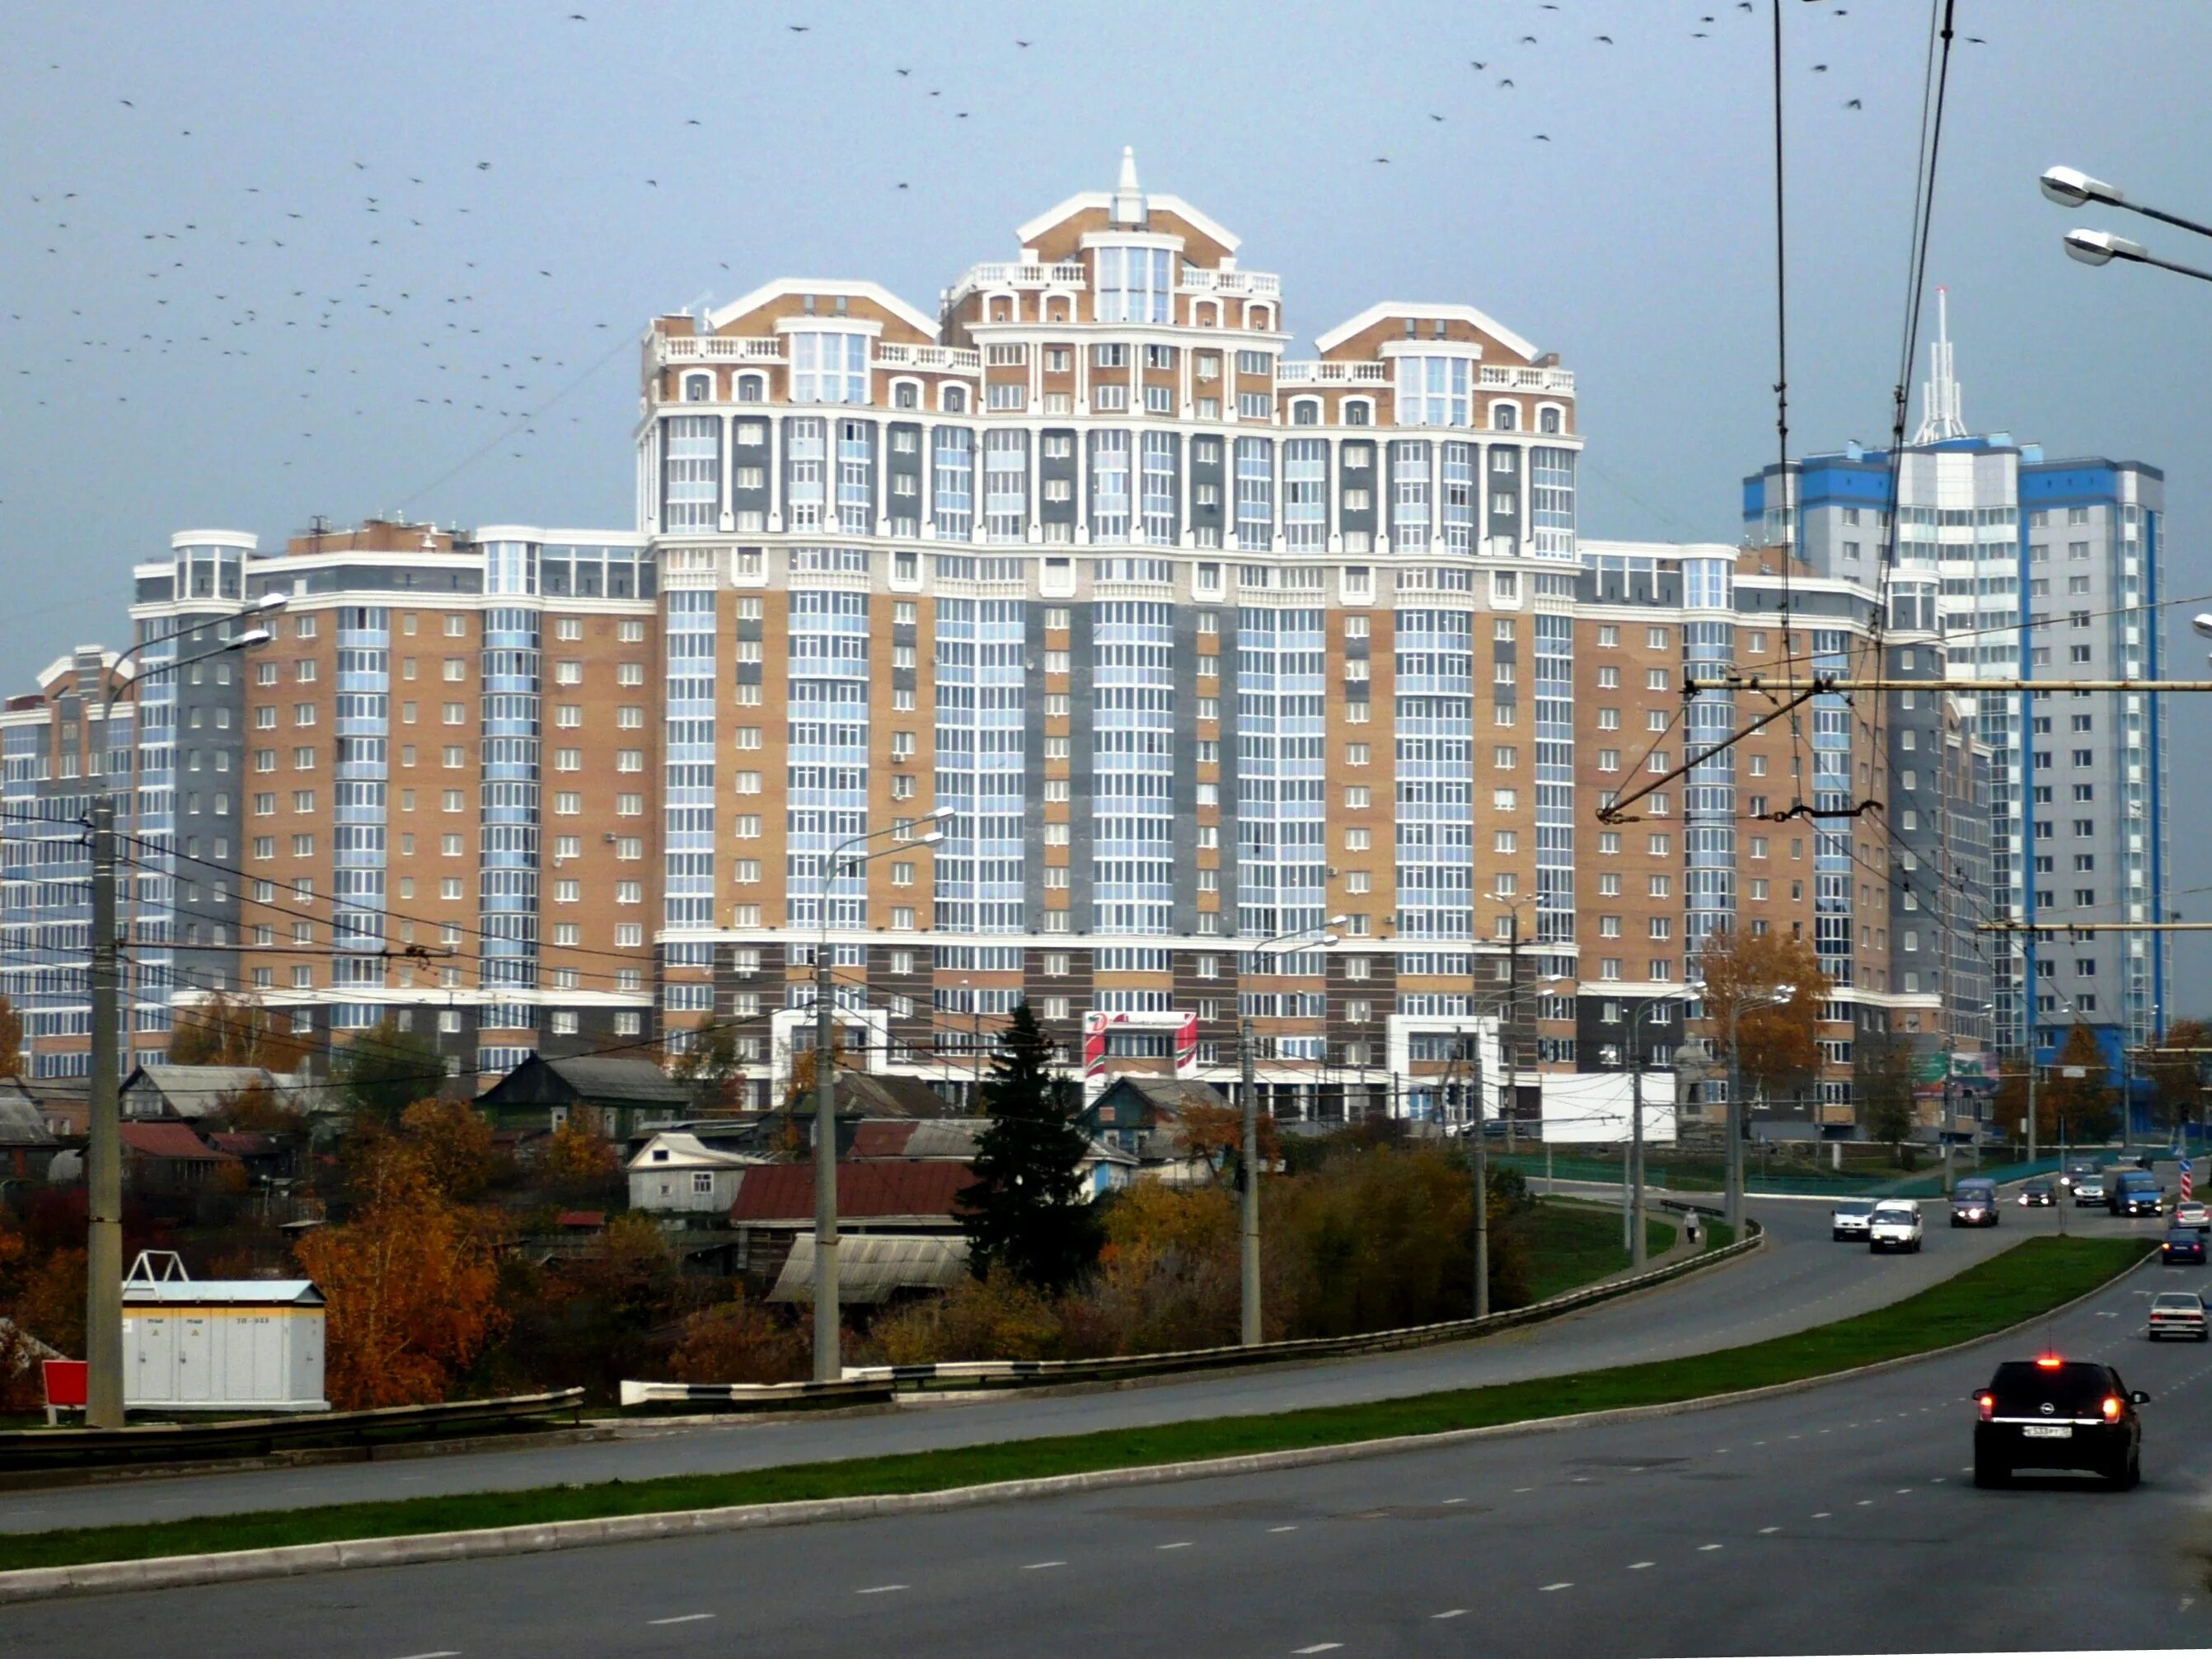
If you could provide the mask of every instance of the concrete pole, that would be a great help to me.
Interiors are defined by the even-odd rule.
[[[1472,1169],[1474,1207],[1475,1317],[1486,1317],[1491,1310],[1489,1277],[1489,1224],[1487,1199],[1486,1137],[1484,1127],[1480,1062],[1469,1068],[1474,1087],[1470,1103],[1470,1132],[1473,1137]],[[1511,1062],[1508,1048],[1504,1064],[1507,1086],[1510,1087]]]
[[[1727,1142],[1725,1193],[1725,1213],[1733,1237],[1741,1237],[1743,1215],[1742,1115],[1742,1086],[1739,1056],[1738,1024],[1741,989],[1740,985],[1730,997],[1728,1024],[1729,1038],[1728,1096],[1725,1115]]]
[[[1241,1340],[1244,1346],[1255,1346],[1263,1340],[1261,1271],[1257,1108],[1253,1031],[1250,1018],[1240,1019],[1238,1042],[1241,1087],[1241,1146],[1239,1168],[1240,1205]]]
[[[2026,1096],[2027,1101],[2027,1127],[2026,1135],[2027,1159],[2032,1164],[2038,1158],[2038,1068],[2035,1059],[2033,1027],[2031,1024],[2027,1054],[2027,1071]]]
[[[87,1171],[88,1201],[87,1322],[88,1396],[86,1426],[97,1429],[121,1428],[125,1422],[125,1387],[122,1333],[122,1206],[118,1062],[118,975],[113,796],[103,792],[91,807],[92,900],[90,964],[90,1072]]]
[[[1644,1153],[1644,1115],[1641,1080],[1643,1066],[1638,1023],[1632,1020],[1630,1032],[1637,1050],[1631,1057],[1632,1139],[1632,1199],[1629,1218],[1631,1237],[1629,1247],[1632,1266],[1641,1269],[1646,1263],[1645,1200]]]
[[[840,1291],[837,1249],[837,1153],[835,1115],[834,1044],[834,983],[828,932],[833,865],[824,862],[822,880],[822,921],[816,960],[816,1079],[814,1348],[813,1377],[817,1383],[842,1379]]]

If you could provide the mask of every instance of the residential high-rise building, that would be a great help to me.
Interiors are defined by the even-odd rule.
[[[1716,929],[1805,939],[1831,980],[1817,1068],[1762,1109],[1783,1133],[1848,1128],[1856,1046],[1877,1032],[1938,1036],[1983,1000],[1940,870],[1972,872],[1985,853],[1988,756],[1953,699],[1814,697],[1786,721],[1764,717],[1817,671],[1941,674],[1936,605],[1881,607],[1867,575],[1778,546],[1583,542],[1577,530],[1577,386],[1559,358],[1467,303],[1382,302],[1324,332],[1296,360],[1279,278],[1241,266],[1237,237],[1183,200],[1143,191],[1127,157],[1115,190],[1075,196],[1019,228],[1013,259],[972,266],[927,313],[870,282],[788,279],[646,330],[632,533],[370,523],[261,552],[248,538],[179,538],[231,553],[218,612],[283,591],[274,639],[193,683],[181,730],[211,734],[134,781],[176,900],[177,998],[245,994],[338,1043],[387,1015],[436,1037],[455,1070],[497,1071],[526,1050],[687,1044],[710,1017],[731,1036],[750,1104],[783,1100],[812,1035],[817,953],[830,952],[842,1040],[856,1062],[969,1094],[993,1030],[1024,1000],[1085,1071],[1171,1070],[1235,1086],[1246,1053],[1267,1105],[1300,1119],[1461,1115],[1470,1093],[1526,1122],[1544,1072],[1616,1069],[1635,1056],[1664,1068],[1703,1018],[1688,989]],[[3,715],[9,801],[73,803],[64,689],[113,671],[93,651]],[[42,963],[78,947],[22,931],[53,860],[15,821],[0,826],[0,926]],[[141,568],[140,633],[173,625],[196,568]],[[1899,857],[1863,804],[1893,787],[1933,840]],[[83,1039],[40,1036],[39,1065],[82,1069]]]
[[[1745,480],[1747,536],[1799,549],[1808,568],[1874,587],[1893,547],[1892,616],[1932,617],[1936,651],[1922,653],[1954,679],[2024,678],[2046,685],[1962,699],[1990,758],[1989,885],[1936,841],[1938,821],[1904,803],[1885,816],[1894,856],[1930,869],[1940,857],[1953,861],[1948,888],[1966,925],[1996,920],[2035,923],[2035,934],[1957,936],[1952,968],[1961,1030],[1976,1030],[1978,1003],[1993,1003],[1989,1032],[2000,1049],[2051,1051],[2077,1021],[2098,1029],[2107,1047],[2148,1042],[2164,1025],[2166,951],[2159,933],[2069,932],[2069,923],[2152,922],[2162,918],[2168,861],[2164,724],[2156,694],[2069,689],[2071,682],[2160,677],[2159,544],[2163,519],[2163,473],[2139,461],[2054,458],[2002,432],[1972,436],[1966,428],[1943,312],[1915,441],[1897,456],[1854,445]],[[1893,696],[1884,718],[1897,744],[1915,729],[1911,703]]]

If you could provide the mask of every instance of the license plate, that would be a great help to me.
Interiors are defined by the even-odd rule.
[[[2043,1439],[2069,1439],[2073,1431],[2069,1425],[2030,1425],[2024,1426],[2022,1431],[2024,1437]]]

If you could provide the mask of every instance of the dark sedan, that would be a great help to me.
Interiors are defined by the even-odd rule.
[[[2168,1265],[2179,1264],[2203,1265],[2206,1260],[2205,1235],[2196,1229],[2177,1227],[2169,1231],[2162,1242],[2161,1258]]]
[[[2101,1475],[2114,1487],[2130,1489],[2139,1480],[2141,1430],[2136,1407],[2148,1401],[2147,1393],[2128,1391],[2115,1368],[2046,1356],[2033,1360],[2000,1363],[1990,1383],[1974,1396],[1979,1413],[1974,1432],[1974,1480],[1977,1486],[2002,1486],[2021,1468],[2089,1471]]]

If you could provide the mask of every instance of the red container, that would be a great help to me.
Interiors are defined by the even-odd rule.
[[[82,1408],[87,1406],[88,1391],[88,1364],[83,1360],[49,1359],[41,1362],[46,1402],[50,1407]]]

